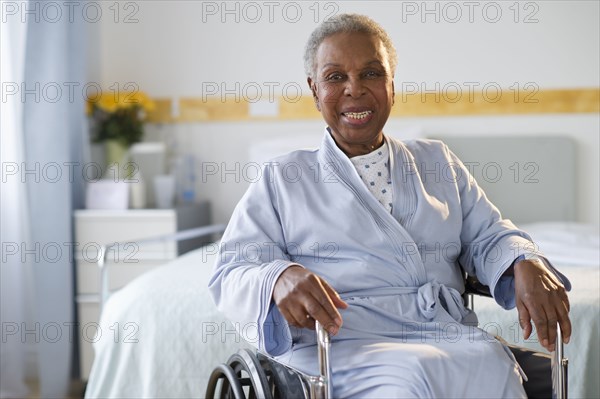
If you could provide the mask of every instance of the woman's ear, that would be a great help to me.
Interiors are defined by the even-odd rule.
[[[321,111],[319,103],[319,101],[317,93],[317,88],[315,83],[309,76],[307,79],[307,82],[311,91],[315,104],[316,107],[318,111]]]
[[[392,80],[392,107],[395,103],[395,89],[394,80]]]

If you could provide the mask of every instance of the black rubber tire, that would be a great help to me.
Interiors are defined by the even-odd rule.
[[[246,372],[249,376],[251,387],[249,398],[264,399],[272,399],[272,397],[267,377],[257,358],[255,353],[247,349],[241,349],[230,357],[227,363],[229,366],[240,379],[242,371]]]
[[[228,364],[221,364],[214,369],[209,379],[206,392],[205,397],[213,399],[215,398],[215,393],[218,381],[223,378],[224,380],[219,397],[223,399],[227,397],[227,391],[231,390],[235,399],[246,399],[242,386],[234,370]]]

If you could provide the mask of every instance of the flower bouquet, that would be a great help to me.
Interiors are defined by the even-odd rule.
[[[126,158],[129,147],[143,138],[143,124],[146,119],[147,113],[155,110],[155,104],[145,93],[138,91],[133,92],[113,92],[103,93],[87,101],[87,111],[91,118],[92,141],[98,143],[104,143],[107,166],[115,164],[122,165]]]

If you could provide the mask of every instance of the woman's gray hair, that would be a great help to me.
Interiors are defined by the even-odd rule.
[[[358,14],[341,14],[330,18],[319,25],[312,33],[305,48],[304,59],[305,74],[314,80],[316,72],[315,70],[316,66],[315,59],[318,48],[323,41],[328,37],[338,33],[350,33],[357,32],[372,35],[380,39],[387,51],[388,55],[388,59],[392,74],[394,74],[397,64],[397,55],[396,50],[390,38],[387,33],[377,22],[366,16]]]

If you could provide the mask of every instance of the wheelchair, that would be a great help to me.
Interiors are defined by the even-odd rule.
[[[218,366],[212,371],[205,394],[205,398],[243,399],[247,398],[282,399],[302,398],[309,399],[323,398],[328,399],[333,398],[329,354],[331,346],[329,333],[316,321],[316,327],[319,375],[308,375],[280,362],[261,352],[243,349],[232,355],[227,362]],[[567,399],[567,378],[568,360],[564,356],[561,331],[558,325],[556,349],[552,357],[528,350],[525,356],[536,356],[540,362],[550,362],[551,397],[559,399]],[[213,234],[220,234],[225,230],[225,225],[212,225],[134,241],[137,245],[142,244],[172,241],[177,242],[199,237],[209,237]],[[100,273],[100,303],[102,307],[109,295],[109,268],[105,267],[110,250],[130,243],[114,243],[101,246],[96,264]],[[463,299],[468,308],[473,308],[473,295],[492,297],[489,288],[465,273],[465,292]],[[531,395],[526,382],[523,387],[529,397],[548,397],[545,393]],[[510,347],[519,362],[519,357]],[[525,374],[529,373],[526,367]]]
[[[328,332],[316,321],[317,346],[319,369],[319,375],[308,375],[287,365],[281,363],[262,352],[243,349],[232,355],[226,363],[221,364],[214,369],[209,378],[205,398],[237,399],[287,399],[296,398],[315,399],[319,398],[328,399],[333,398],[332,391],[331,369],[329,359],[331,344]],[[556,349],[552,357],[531,351],[527,355],[538,355],[538,365],[545,366],[539,362],[551,362],[550,371],[552,398],[561,399],[567,399],[567,379],[568,359],[564,358],[562,335],[559,324],[557,330]],[[467,277],[466,282],[465,302],[468,307],[473,308],[473,295],[479,295],[491,297],[488,287],[481,284],[473,277]],[[528,385],[524,383],[524,389],[529,398],[537,395],[528,389]]]

